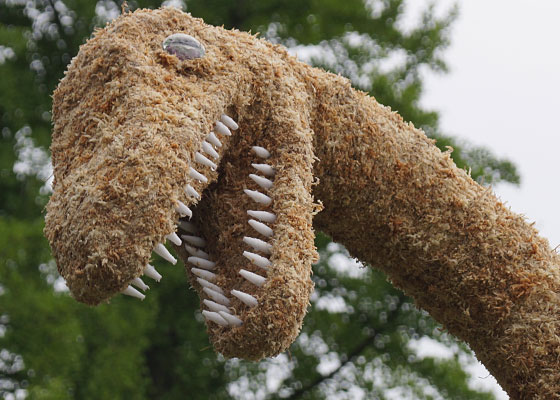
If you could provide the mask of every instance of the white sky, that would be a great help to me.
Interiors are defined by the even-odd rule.
[[[549,241],[553,248],[560,243],[560,209],[556,206],[560,192],[556,179],[560,154],[560,125],[557,120],[560,110],[560,0],[469,0],[460,3],[460,15],[453,28],[451,46],[445,53],[451,72],[446,75],[429,76],[425,83],[426,93],[422,104],[440,112],[442,129],[446,133],[489,148],[500,157],[507,157],[516,164],[522,180],[520,188],[509,185],[499,185],[495,188],[499,197],[515,211],[524,214]],[[473,373],[478,384],[493,385],[482,368]],[[452,1],[440,0],[437,5],[445,8]],[[409,1],[411,8],[417,8],[421,3]],[[507,399],[507,395],[502,392],[497,398]]]
[[[496,192],[514,211],[525,214],[529,221],[534,221],[544,237],[548,238],[552,247],[560,245],[560,210],[557,206],[560,190],[556,181],[560,144],[560,124],[556,123],[560,110],[560,0],[468,0],[460,3],[460,15],[453,28],[451,46],[445,53],[451,72],[447,75],[430,76],[426,82],[426,93],[423,104],[440,112],[442,129],[447,133],[487,147],[500,157],[507,157],[517,165],[522,181],[519,189],[510,185],[497,185]],[[446,0],[439,0],[440,5],[451,4]]]

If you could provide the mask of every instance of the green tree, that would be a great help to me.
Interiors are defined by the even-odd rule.
[[[301,335],[288,354],[258,364],[235,360],[226,361],[214,354],[207,340],[195,293],[189,290],[180,267],[157,266],[164,276],[161,284],[154,284],[144,303],[120,296],[105,305],[90,309],[70,298],[51,258],[47,242],[42,235],[44,206],[48,199],[51,170],[49,158],[51,94],[72,57],[96,26],[101,26],[119,14],[123,4],[108,0],[93,2],[74,0],[0,0],[0,337],[0,395],[6,398],[83,399],[270,398],[321,398],[335,394],[340,398],[384,398],[389,391],[403,391],[418,398],[491,399],[491,395],[470,389],[460,359],[470,357],[467,348],[441,332],[432,318],[415,308],[411,300],[393,288],[379,272],[354,266],[344,250],[321,234],[316,238],[322,261],[313,267],[316,292]],[[282,43],[301,54],[306,61],[349,77],[355,85],[391,107],[438,140],[439,147],[454,146],[453,158],[460,167],[471,168],[473,176],[486,182],[520,181],[513,165],[506,160],[499,160],[486,150],[458,144],[438,131],[438,112],[421,108],[423,70],[446,71],[442,52],[449,42],[449,29],[456,15],[455,8],[443,17],[436,17],[432,7],[426,8],[421,23],[411,29],[401,27],[406,3],[402,0],[259,1],[193,0],[186,2],[187,10],[209,23],[259,32],[270,41]],[[417,358],[410,344],[424,336],[451,346],[455,355],[451,359]],[[157,1],[129,1],[129,8],[160,6]]]

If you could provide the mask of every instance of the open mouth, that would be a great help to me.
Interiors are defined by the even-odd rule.
[[[149,264],[155,254],[174,265],[181,258],[192,286],[198,292],[210,339],[216,350],[228,357],[258,359],[280,353],[298,336],[312,289],[311,264],[316,258],[311,217],[318,206],[312,202],[313,162],[312,132],[295,116],[293,99],[270,93],[282,77],[270,80],[269,87],[257,87],[240,71],[227,71],[230,53],[211,44],[220,42],[222,31],[169,8],[154,13],[138,12],[119,18],[83,46],[54,95],[53,113],[55,122],[52,150],[55,173],[54,193],[48,205],[45,230],[62,276],[76,299],[92,306],[121,293],[143,300],[147,294],[149,279],[159,281],[166,274]],[[193,36],[173,33],[188,28]],[[207,72],[226,70],[222,77]]]

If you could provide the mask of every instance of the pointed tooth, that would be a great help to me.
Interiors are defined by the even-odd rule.
[[[143,291],[149,290],[151,288],[147,285],[146,285],[140,277],[135,277],[131,282],[132,285],[135,286]]]
[[[205,141],[203,141],[202,146],[202,150],[206,153],[212,157],[216,159],[219,158],[219,154],[216,151],[212,146],[211,144]]]
[[[149,288],[149,286],[144,283],[141,278],[137,277],[132,280],[131,283],[133,285],[144,291],[148,290]]]
[[[241,326],[243,321],[236,316],[222,311],[217,312],[231,325],[236,326]]]
[[[261,221],[270,223],[274,223],[276,219],[276,215],[270,212],[266,211],[265,211],[248,210],[247,213],[248,215]]]
[[[194,247],[187,244],[185,244],[185,248],[190,255],[200,258],[204,259],[209,260],[209,254],[205,252],[204,251]]]
[[[238,125],[232,118],[225,114],[222,114],[220,119],[222,123],[232,130],[237,130],[239,126]]]
[[[272,250],[272,245],[260,239],[251,237],[244,237],[243,240],[244,242],[252,247],[256,250],[262,252],[266,254],[271,254]]]
[[[256,298],[246,293],[236,290],[231,290],[231,294],[236,297],[240,300],[245,304],[251,307],[257,306],[258,302]]]
[[[187,232],[193,233],[197,233],[198,231],[198,230],[194,224],[190,222],[182,220],[180,220],[179,223],[179,228]]]
[[[250,226],[254,228],[257,232],[267,237],[272,237],[273,235],[273,231],[271,228],[264,224],[258,221],[251,219],[248,222]]]
[[[195,268],[191,268],[192,273],[199,277],[208,281],[211,282],[216,280],[217,275],[209,271],[202,269]]]
[[[222,147],[222,143],[220,141],[214,133],[215,132],[209,132],[211,133],[207,135],[206,140],[210,143],[217,147]]]
[[[211,168],[214,172],[217,168],[217,165],[213,162],[203,155],[201,153],[197,152],[195,155],[195,161],[205,166],[207,166]]]
[[[181,238],[192,245],[198,247],[202,247],[206,246],[206,241],[202,238],[198,236],[186,235],[181,235]]]
[[[207,306],[209,310],[216,312],[223,311],[229,314],[229,309],[225,306],[208,299],[203,299],[203,304]]]
[[[185,244],[185,248],[190,255],[200,258],[204,259],[209,260],[209,254],[205,252],[204,251],[191,246],[187,244]]]
[[[275,174],[275,169],[269,165],[267,164],[260,164],[252,163],[251,165],[256,169],[264,174],[264,175],[269,176],[274,176]]]
[[[211,270],[215,269],[216,263],[203,258],[201,258],[194,256],[190,256],[192,257],[188,257],[188,262],[200,268]]]
[[[239,272],[240,275],[247,280],[257,286],[260,287],[265,283],[266,279],[266,278],[252,272],[242,269]]]
[[[177,259],[175,259],[163,244],[159,243],[154,247],[154,252],[163,258],[167,261],[174,265],[177,263]]]
[[[192,217],[192,211],[190,208],[180,201],[177,201],[177,203],[175,209],[181,216],[182,217],[186,216],[190,218]]]
[[[216,302],[221,304],[227,306],[230,304],[230,300],[225,296],[224,295],[209,288],[205,287],[204,286],[203,290],[210,298]]]
[[[160,281],[162,277],[152,265],[148,264],[147,264],[144,270],[144,274],[157,282],[159,282]]]
[[[219,293],[224,294],[223,290],[218,286],[210,282],[205,279],[198,277],[197,280],[199,284],[203,287],[207,287]]]
[[[200,173],[194,169],[195,168],[190,167],[189,172],[189,176],[192,178],[204,183],[207,183],[208,179],[206,176]]]
[[[255,154],[259,157],[265,159],[269,158],[270,156],[270,152],[266,149],[260,146],[253,146],[252,149]]]
[[[228,323],[219,313],[205,310],[201,312],[203,316],[204,316],[207,321],[211,321],[219,325],[224,326],[228,326]]]
[[[215,124],[215,132],[222,135],[227,136],[231,136],[231,132],[229,128],[223,123],[221,121],[217,121]]]
[[[122,291],[123,294],[140,299],[140,300],[144,300],[145,297],[146,296],[131,286],[129,285],[127,288]]]
[[[166,236],[166,239],[170,241],[177,246],[179,246],[183,243],[182,242],[178,235],[174,232]]]
[[[272,199],[268,196],[260,192],[252,190],[246,189],[244,189],[244,192],[253,200],[258,203],[265,205],[269,205],[272,201]]]
[[[249,174],[249,177],[260,186],[264,189],[269,189],[273,186],[273,182],[272,181],[268,179],[255,174]]]
[[[199,200],[201,199],[201,195],[189,184],[188,183],[184,190],[187,195],[191,197],[194,197]]]
[[[244,250],[243,255],[244,256],[257,266],[266,270],[267,270],[272,264],[268,258],[259,255],[251,252],[245,251]]]

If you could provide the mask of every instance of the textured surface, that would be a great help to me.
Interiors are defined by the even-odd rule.
[[[224,328],[209,323],[208,330],[215,348],[225,355],[257,359],[283,351],[298,334],[311,291],[310,264],[315,257],[311,217],[320,207],[313,204],[310,190],[325,208],[312,222],[347,247],[353,255],[381,270],[452,333],[467,342],[512,398],[560,399],[560,276],[558,257],[529,223],[503,206],[489,190],[478,185],[422,133],[370,97],[352,89],[346,79],[300,64],[282,49],[246,34],[212,27],[177,10],[167,9],[155,11],[141,11],[121,17],[84,45],[54,96],[53,160],[55,167],[55,191],[47,210],[46,231],[60,270],[76,299],[95,305],[123,289],[143,269],[155,244],[175,229],[178,217],[172,209],[176,199],[194,205],[182,192],[193,155],[216,119],[226,110],[241,126],[220,151],[222,158],[217,172],[209,173],[211,184],[195,186],[204,192],[193,217],[218,260],[220,282],[226,289],[245,287],[236,272],[241,268],[256,270],[242,256],[242,238],[249,229],[245,212],[250,206],[241,190],[257,188],[247,178],[254,156],[248,149],[257,144],[272,150],[271,162],[277,169],[270,208],[279,216],[274,228],[272,263],[266,285],[253,293],[260,306],[250,309],[238,302],[232,304],[245,323],[241,328]],[[181,31],[199,39],[206,49],[205,58],[180,62],[160,49],[165,36]]]
[[[257,297],[260,306],[251,309],[232,297],[232,307],[245,323],[237,328],[207,324],[215,348],[226,355],[257,359],[280,353],[297,337],[307,308],[312,287],[311,264],[317,257],[313,243],[311,186],[312,182],[312,132],[302,111],[308,102],[306,91],[300,89],[302,78],[289,75],[284,50],[265,44],[244,33],[234,33],[212,27],[171,9],[154,13],[143,11],[123,17],[99,32],[80,50],[54,95],[54,127],[52,150],[55,173],[54,193],[47,208],[46,231],[60,271],[76,299],[94,306],[126,288],[132,279],[141,275],[155,245],[165,241],[164,236],[175,231],[179,216],[173,211],[177,199],[192,207],[196,200],[186,196],[183,189],[188,182],[203,194],[203,200],[193,211],[218,267],[220,285],[228,294],[230,289],[245,290]],[[246,211],[254,207],[243,193],[244,188],[257,189],[249,179],[250,163],[259,161],[249,150],[256,144],[274,148],[269,163],[276,168],[275,184],[269,193],[274,200],[270,210],[278,215],[274,228],[273,267],[263,288],[246,290],[247,283],[238,274],[239,269],[256,270],[242,254],[248,248],[241,241],[249,230]],[[218,171],[204,170],[210,185],[188,178],[188,170],[203,139],[224,110],[233,115],[242,127],[218,151],[225,154]],[[161,43],[169,34],[186,31],[203,42],[207,53],[204,58],[182,62],[161,50]],[[196,280],[191,275],[191,282],[202,298],[206,298]],[[185,262],[189,255],[181,248],[177,249]],[[257,70],[262,76],[255,80]],[[270,62],[278,59],[277,67]]]
[[[464,171],[456,168],[449,155],[440,151],[422,132],[403,122],[400,116],[351,88],[346,80],[311,70],[314,82],[321,82],[314,119],[316,156],[320,159],[314,172],[321,183],[314,192],[315,197],[323,202],[325,210],[314,219],[315,227],[331,234],[334,240],[345,244],[352,255],[387,273],[393,283],[415,299],[418,306],[426,310],[453,334],[466,341],[513,399],[560,399],[560,280],[559,257],[524,218],[511,212],[493,194],[491,190],[480,186]]]

